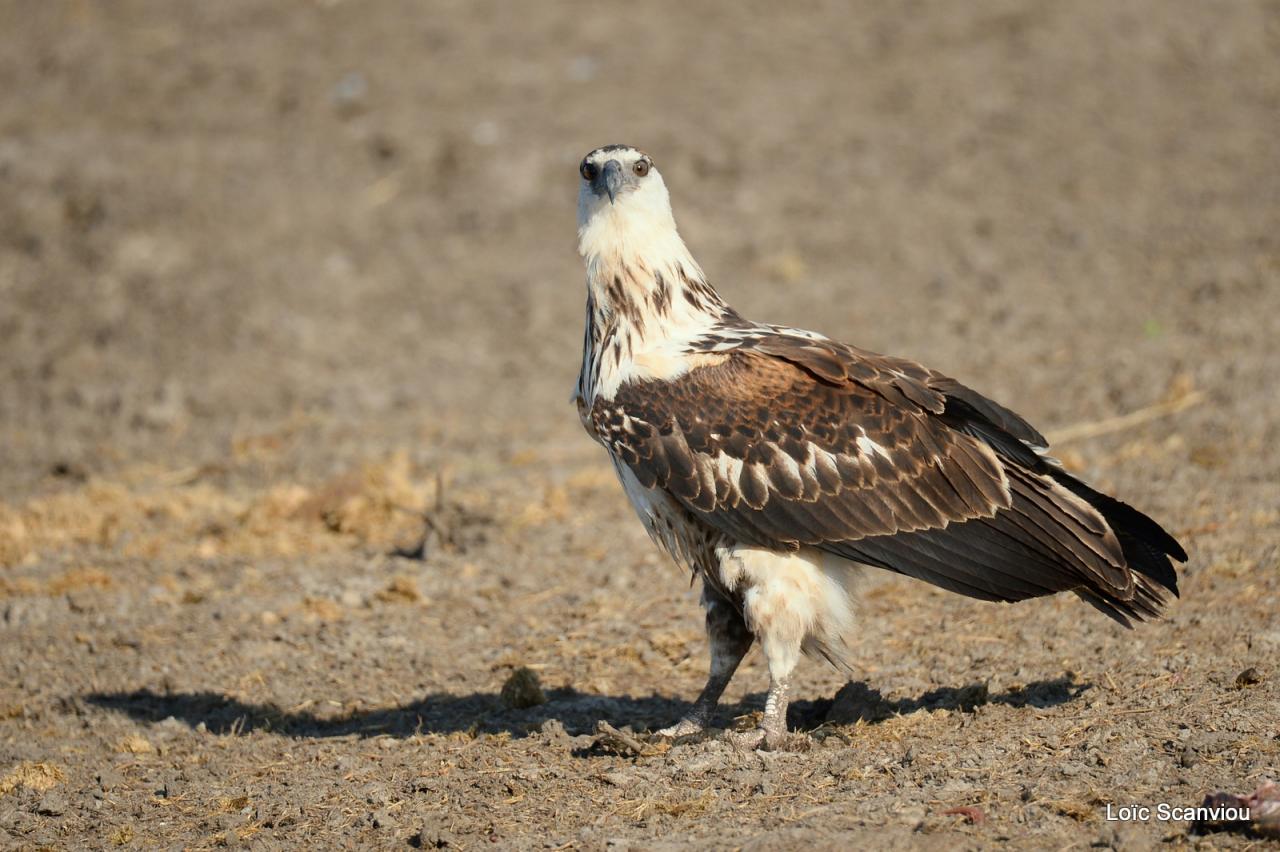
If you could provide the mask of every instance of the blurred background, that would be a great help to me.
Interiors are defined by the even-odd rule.
[[[567,844],[608,818],[650,841],[684,830],[730,845],[817,801],[822,825],[898,826],[904,848],[926,808],[981,800],[996,816],[982,834],[1042,832],[1045,846],[1105,845],[1088,822],[1103,789],[1119,801],[1196,803],[1209,788],[1247,790],[1274,768],[1280,479],[1280,2],[1171,0],[645,3],[362,0],[4,0],[0,23],[0,828],[34,846],[90,837],[212,845],[249,825],[289,844],[403,841],[448,800],[450,830],[479,845],[537,830]],[[705,646],[695,591],[649,543],[568,399],[579,368],[585,282],[575,243],[576,166],[587,150],[618,141],[645,149],[662,169],[684,237],[714,285],[741,313],[922,361],[1006,403],[1050,435],[1067,466],[1154,515],[1192,553],[1170,621],[1128,634],[1067,597],[997,608],[880,573],[868,592],[858,672],[914,725],[905,757],[897,722],[847,729],[857,748],[776,758],[777,790],[830,764],[830,783],[793,802],[722,768],[654,780],[662,764],[572,753],[601,718],[642,728],[669,724],[703,683]],[[795,685],[812,728],[845,676],[808,664]],[[546,704],[514,710],[498,694],[520,665],[541,676]],[[729,693],[734,713],[759,710],[764,669],[753,655]],[[1084,711],[1113,740],[1108,761],[1075,764]],[[985,788],[940,786],[961,754]],[[1217,732],[1198,763],[1190,730]],[[983,715],[946,718],[980,692]]]
[[[1047,428],[1119,412],[1156,401],[1179,373],[1218,393],[1249,388],[1212,426],[1274,433],[1280,174],[1280,8],[1273,3],[871,3],[599,5],[567,2],[530,7],[484,2],[58,2],[3,4],[0,13],[0,297],[0,482],[9,496],[32,492],[56,465],[101,475],[133,460],[203,463],[225,458],[236,440],[287,429],[286,464],[328,468],[391,445],[422,453],[584,441],[567,398],[578,366],[584,281],[575,245],[576,164],[589,148],[621,140],[651,152],[667,177],[681,230],[713,282],[741,312],[923,360],[997,396]]]

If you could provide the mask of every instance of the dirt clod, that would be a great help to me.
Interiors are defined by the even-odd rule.
[[[533,670],[526,667],[519,667],[508,676],[501,689],[500,696],[503,703],[506,707],[514,709],[525,709],[544,704],[547,700],[538,676]]]
[[[1255,686],[1263,682],[1264,677],[1261,671],[1256,667],[1249,667],[1240,672],[1236,677],[1233,684],[1238,688],[1243,688]]]
[[[65,813],[69,806],[68,799],[59,793],[51,791],[42,796],[36,808],[36,812],[45,816],[60,816]]]

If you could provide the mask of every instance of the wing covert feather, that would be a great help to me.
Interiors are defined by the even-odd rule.
[[[700,367],[676,379],[623,385],[612,401],[598,400],[592,414],[594,429],[645,486],[664,489],[715,527],[717,515],[735,514],[734,529],[756,528],[759,544],[791,547],[939,527],[948,523],[988,515],[1009,504],[1009,483],[995,453],[979,440],[951,429],[912,401],[899,405],[857,382],[834,385],[789,362],[760,351],[735,351],[720,364]]]

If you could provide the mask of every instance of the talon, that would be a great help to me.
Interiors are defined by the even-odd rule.
[[[766,742],[767,734],[764,728],[757,728],[743,732],[731,731],[726,734],[728,741],[737,748],[747,751],[757,750]]]
[[[704,728],[703,724],[691,719],[685,718],[673,725],[659,730],[655,732],[656,736],[675,738],[700,733]]]
[[[767,751],[773,751],[784,750],[790,739],[785,730],[780,732],[765,730],[764,735],[764,742],[761,747]]]

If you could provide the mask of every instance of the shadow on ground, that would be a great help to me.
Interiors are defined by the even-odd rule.
[[[91,704],[125,714],[138,721],[156,722],[172,717],[194,727],[201,725],[214,734],[242,734],[261,729],[296,737],[366,737],[461,732],[527,734],[541,729],[546,722],[556,719],[570,735],[594,732],[599,719],[641,730],[658,728],[672,723],[691,707],[689,703],[662,696],[600,696],[565,688],[547,691],[547,702],[528,709],[507,709],[496,693],[475,693],[465,696],[437,694],[397,707],[328,715],[304,708],[286,710],[273,705],[247,703],[214,692],[158,693],[146,688],[129,692],[92,693],[83,697]],[[787,718],[792,730],[812,730],[825,723],[850,721],[831,717],[850,703],[841,699],[852,690],[864,721],[873,722],[923,709],[971,712],[977,705],[1002,704],[1017,707],[1051,707],[1071,702],[1092,686],[1067,676],[992,695],[980,684],[933,690],[913,699],[886,701],[860,683],[851,683],[835,698],[793,702]],[[736,704],[722,705],[721,718],[733,718],[763,709],[765,694],[756,692]]]

